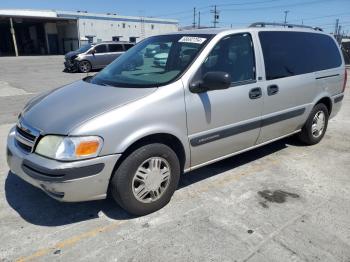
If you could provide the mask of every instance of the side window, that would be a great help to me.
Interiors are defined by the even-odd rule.
[[[200,77],[203,77],[207,72],[214,71],[219,71],[229,73],[233,82],[240,82],[244,81],[255,80],[255,59],[252,39],[250,34],[246,33],[241,34],[237,34],[225,37],[219,41],[215,47],[212,50],[202,65],[200,69]]]
[[[123,46],[120,44],[109,44],[109,52],[122,52],[123,50]]]
[[[106,53],[107,52],[107,48],[106,45],[98,45],[94,48],[97,54],[98,53]]]
[[[126,51],[135,45],[129,44],[124,44],[125,51]]]
[[[337,47],[333,39],[326,35],[317,33],[295,32],[264,31],[266,32],[259,32],[259,37],[263,52],[266,75],[266,79],[269,80],[308,73],[337,67],[341,65],[341,58]]]

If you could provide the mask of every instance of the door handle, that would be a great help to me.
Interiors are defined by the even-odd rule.
[[[271,85],[267,87],[267,91],[269,97],[270,96],[277,94],[279,90],[279,87],[276,85]]]
[[[262,95],[262,91],[260,87],[256,87],[258,88],[254,88],[250,90],[249,94],[249,98],[252,99],[257,99],[261,97]]]

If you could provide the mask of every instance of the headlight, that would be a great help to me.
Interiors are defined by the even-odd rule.
[[[58,160],[63,160],[67,161],[72,160],[76,160],[89,158],[96,157],[99,153],[102,147],[103,142],[102,138],[95,136],[71,137],[59,136],[51,135],[47,135],[42,138],[39,142],[35,150],[36,153],[40,155]]]

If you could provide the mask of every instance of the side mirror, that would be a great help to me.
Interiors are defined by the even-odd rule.
[[[97,50],[93,49],[90,51],[90,54],[95,55],[96,51]]]
[[[196,93],[200,93],[208,91],[216,90],[220,90],[229,88],[231,84],[231,77],[229,73],[217,71],[212,71],[214,72],[209,72],[205,74],[202,80],[199,80],[191,83],[189,88],[191,92]]]

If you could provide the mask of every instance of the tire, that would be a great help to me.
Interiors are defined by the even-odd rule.
[[[86,60],[82,60],[84,61],[80,61],[78,64],[78,68],[79,72],[83,73],[87,73],[91,71],[92,67],[90,62]]]
[[[320,142],[324,136],[328,125],[329,113],[327,107],[322,103],[315,105],[310,114],[309,117],[303,127],[301,132],[298,135],[298,139],[302,142],[308,145],[312,145],[316,144]],[[321,132],[316,132],[316,129],[320,130],[321,124],[317,125],[318,122],[317,122],[316,118],[318,118],[320,122],[323,114],[324,119],[323,128]]]
[[[176,153],[169,147],[163,144],[155,143],[143,146],[137,149],[125,158],[113,175],[110,186],[112,198],[124,209],[131,214],[139,216],[148,214],[156,211],[162,208],[169,202],[177,187],[180,175],[180,164]],[[167,175],[169,179],[165,181]]]

